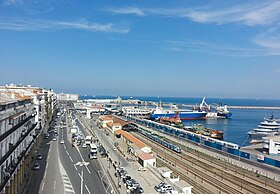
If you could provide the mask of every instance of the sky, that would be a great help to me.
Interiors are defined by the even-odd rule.
[[[279,99],[280,95],[280,0],[274,0],[208,0],[110,0],[0,0],[0,86],[11,83],[18,84],[27,84],[53,89],[57,92],[86,94],[91,95],[165,96],[196,97]]]

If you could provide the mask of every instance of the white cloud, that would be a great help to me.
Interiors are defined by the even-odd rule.
[[[220,24],[227,23],[240,22],[250,26],[259,25],[265,25],[270,24],[276,22],[280,20],[280,1],[265,1],[261,3],[248,4],[240,5],[233,7],[216,10],[216,6],[209,7],[206,9],[205,7],[201,8],[172,8],[168,9],[156,8],[143,8],[133,7],[113,8],[107,9],[113,13],[124,14],[133,14],[138,16],[159,15],[167,17],[187,18],[193,21],[201,23],[215,23]]]
[[[1,19],[0,22],[0,29],[6,30],[23,31],[34,31],[55,30],[74,29],[81,30],[85,30],[99,32],[107,32],[124,33],[124,34],[129,32],[129,28],[125,27],[115,27],[115,25],[111,23],[103,24],[95,23],[91,23],[87,21],[83,20],[75,21],[65,21],[43,20],[33,20],[29,19],[21,20],[23,19],[17,20],[16,19],[10,20],[5,20]]]
[[[230,45],[214,43],[207,42],[195,40],[186,40],[180,41],[176,40],[172,40],[167,42],[170,46],[170,50],[174,50],[172,49],[175,48],[179,51],[186,51],[203,53],[207,54],[224,56],[243,57],[264,56],[268,54],[264,51],[266,50],[261,48],[262,49],[247,48],[237,47]]]
[[[108,8],[107,10],[113,13],[122,14],[130,14],[140,16],[145,16],[145,14],[140,8],[134,7],[124,7],[122,8]]]

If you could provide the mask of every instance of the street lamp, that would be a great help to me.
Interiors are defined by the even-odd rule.
[[[86,166],[90,163],[88,162],[82,161],[84,162],[78,162],[74,165],[79,166],[81,166],[82,168],[81,173],[81,177],[80,175],[81,179],[81,186],[80,190],[81,192],[79,193],[83,194],[83,180],[84,182],[83,178],[83,166]]]

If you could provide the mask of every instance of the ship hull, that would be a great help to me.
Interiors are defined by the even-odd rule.
[[[232,115],[232,113],[219,113],[218,111],[217,116],[226,118],[230,118]]]
[[[257,133],[253,131],[249,131],[251,132],[248,132],[248,134],[251,139],[251,143],[259,142],[263,142],[263,137],[269,137],[277,135],[279,135],[280,133],[278,132],[262,133]]]
[[[182,120],[193,120],[204,119],[206,118],[206,114],[208,113],[204,112],[180,112],[179,114],[179,118]],[[152,114],[151,117],[152,119],[156,119],[162,117],[173,117],[177,114],[175,113],[168,113],[166,114]]]

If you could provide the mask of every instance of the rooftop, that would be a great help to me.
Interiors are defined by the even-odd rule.
[[[146,144],[145,144],[141,141],[135,137],[131,134],[127,132],[122,130],[119,130],[115,132],[117,135],[121,135],[127,139],[138,147],[141,148],[146,147]]]
[[[141,153],[143,154],[139,154],[138,157],[143,160],[148,160],[155,159],[151,154],[145,153]]]

